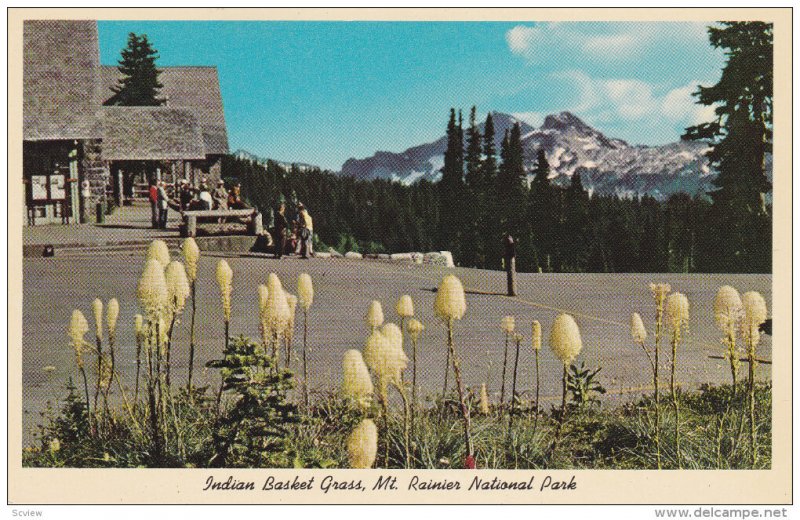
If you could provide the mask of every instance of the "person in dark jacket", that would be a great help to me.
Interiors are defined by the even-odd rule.
[[[286,237],[288,226],[288,222],[285,216],[285,204],[281,203],[275,215],[274,237],[275,251],[275,258],[281,259],[286,249]]]

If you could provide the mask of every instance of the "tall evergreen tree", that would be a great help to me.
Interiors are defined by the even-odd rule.
[[[716,120],[688,128],[683,138],[709,140],[712,149],[708,154],[709,160],[719,171],[714,183],[716,189],[710,193],[712,205],[708,213],[704,236],[700,243],[704,253],[698,255],[698,268],[707,271],[734,272],[771,272],[771,216],[765,197],[770,188],[766,174],[766,159],[772,143],[773,55],[773,28],[771,24],[760,22],[724,22],[708,29],[711,46],[726,50],[727,60],[718,83],[710,87],[699,87],[695,94],[700,104],[715,106]]]
[[[588,215],[589,197],[583,187],[580,173],[576,172],[572,175],[570,186],[564,191],[564,204],[561,236],[563,241],[562,250],[562,269],[571,272],[580,272],[586,270],[588,251],[587,247],[589,224]]]
[[[463,155],[463,133],[461,112],[459,111],[458,123],[456,119],[455,109],[451,108],[447,132],[447,147],[445,153],[441,179],[438,185],[441,213],[441,224],[439,232],[439,239],[440,247],[449,249],[455,254],[460,252],[457,248],[460,244],[459,235],[462,229],[463,207],[464,202]]]
[[[163,86],[158,79],[160,72],[157,68],[155,63],[159,56],[144,33],[140,36],[133,33],[129,33],[127,47],[121,51],[121,59],[118,63],[118,70],[123,76],[116,86],[112,87],[114,95],[105,103],[109,105],[132,106],[156,106],[164,104],[164,100],[158,97],[159,91]]]
[[[472,194],[481,189],[481,168],[482,164],[481,159],[481,136],[476,123],[476,107],[472,106],[470,114],[469,128],[467,129],[465,163],[465,181],[470,190]]]
[[[550,167],[544,149],[540,149],[537,153],[537,158],[534,175],[529,194],[528,212],[531,240],[536,254],[535,269],[548,270],[548,266],[552,267],[552,260],[557,246],[559,230],[558,221],[559,213],[555,198],[558,196],[558,189],[550,185]]]

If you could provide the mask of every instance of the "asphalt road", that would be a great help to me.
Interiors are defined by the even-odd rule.
[[[333,390],[340,384],[342,355],[349,348],[362,348],[368,333],[364,319],[370,300],[381,300],[387,321],[396,321],[395,304],[401,294],[412,295],[417,317],[426,325],[418,350],[418,379],[423,397],[441,391],[445,359],[445,327],[433,315],[434,291],[444,274],[455,273],[467,288],[467,313],[455,326],[455,340],[467,386],[486,382],[495,401],[499,398],[504,342],[500,319],[513,314],[524,339],[519,359],[518,390],[526,393],[533,385],[533,356],[530,344],[530,324],[535,318],[543,324],[544,347],[541,353],[541,390],[544,400],[559,401],[561,366],[547,346],[551,323],[561,310],[574,314],[583,338],[583,350],[578,359],[593,367],[603,367],[598,377],[608,391],[606,399],[626,398],[650,391],[650,370],[646,356],[630,341],[629,313],[640,311],[649,330],[653,329],[654,306],[647,283],[664,281],[686,294],[690,302],[690,329],[679,349],[678,381],[685,387],[695,387],[704,382],[727,382],[730,377],[725,361],[708,357],[723,352],[713,319],[712,302],[719,286],[730,283],[740,291],[757,290],[763,294],[771,311],[771,275],[589,274],[519,274],[519,297],[504,297],[505,274],[501,272],[402,264],[365,260],[283,258],[281,262],[262,256],[205,254],[200,259],[197,295],[197,325],[196,382],[218,384],[218,374],[203,367],[207,360],[216,358],[222,350],[224,332],[215,269],[218,259],[226,257],[234,272],[232,334],[258,337],[257,284],[265,282],[270,271],[278,274],[287,289],[295,293],[298,273],[309,272],[317,292],[309,314],[310,380],[313,391]],[[73,308],[81,309],[91,324],[87,340],[93,337],[92,300],[116,297],[120,303],[117,359],[128,387],[132,387],[135,355],[133,316],[139,311],[135,287],[143,265],[143,251],[127,252],[91,252],[47,258],[24,258],[23,340],[23,440],[30,443],[32,431],[48,401],[56,402],[63,397],[66,378],[77,374],[66,332]],[[188,362],[188,318],[175,328],[172,381],[185,382]],[[771,359],[771,337],[764,335],[757,354],[761,359]],[[295,352],[302,348],[302,317],[298,313]],[[770,365],[758,366],[758,378],[770,378]],[[664,366],[668,366],[668,348],[662,347]],[[509,375],[514,355],[509,349]]]

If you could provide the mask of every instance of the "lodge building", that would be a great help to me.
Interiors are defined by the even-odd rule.
[[[23,181],[25,185],[25,222],[29,225],[52,223],[76,223],[97,204],[122,203],[140,194],[138,189],[154,176],[170,182],[186,179],[196,186],[204,177],[212,183],[221,176],[221,157],[229,152],[222,100],[216,67],[186,66],[160,67],[159,81],[164,85],[158,95],[166,101],[163,106],[106,106],[121,76],[116,66],[100,66],[97,23],[89,20],[28,20],[23,25]]]

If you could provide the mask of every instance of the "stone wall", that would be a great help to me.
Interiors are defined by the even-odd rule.
[[[82,151],[80,163],[81,180],[88,180],[92,194],[91,201],[92,206],[99,202],[106,202],[106,186],[108,185],[110,175],[107,163],[102,160],[102,145],[101,140],[97,139],[87,140],[82,142]]]

